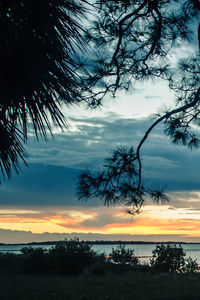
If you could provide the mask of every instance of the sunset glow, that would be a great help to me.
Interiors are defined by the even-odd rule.
[[[190,237],[196,237],[200,236],[200,211],[198,210],[185,208],[176,208],[170,205],[161,205],[157,206],[153,205],[145,206],[140,214],[133,217],[124,213],[122,207],[112,207],[108,208],[104,207],[94,208],[79,208],[75,210],[71,208],[56,208],[47,210],[39,211],[39,209],[21,210],[12,209],[8,210],[4,209],[0,210],[0,228],[5,229],[24,231],[30,231],[39,234],[46,232],[53,233],[71,233],[75,232],[80,233],[93,233],[113,235],[118,234],[129,234],[133,236],[138,235],[145,236],[154,234],[155,235],[184,235]]]

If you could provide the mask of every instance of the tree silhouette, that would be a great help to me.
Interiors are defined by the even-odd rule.
[[[33,128],[36,138],[42,137],[47,139],[47,130],[51,131],[52,127],[52,123],[58,125],[61,129],[66,126],[64,117],[61,110],[61,104],[63,103],[67,105],[84,101],[82,94],[83,89],[78,71],[79,66],[77,62],[76,56],[81,46],[83,46],[82,27],[81,23],[85,18],[86,9],[82,6],[86,1],[72,0],[22,0],[18,1],[12,0],[3,0],[0,4],[0,89],[1,93],[0,100],[0,130],[1,134],[0,155],[0,166],[3,177],[11,177],[12,173],[12,166],[18,173],[20,160],[25,161],[27,155],[22,143],[26,142],[29,128]]]
[[[169,57],[181,44],[186,42],[194,48],[198,48],[200,43],[200,26],[198,26],[198,19],[200,11],[200,1],[194,0],[179,1],[167,0],[139,0],[135,1],[127,0],[110,1],[106,0],[100,0],[92,4],[98,15],[86,32],[86,38],[90,46],[98,50],[87,81],[96,103],[102,103],[105,97],[111,95],[115,96],[118,90],[130,90],[136,81],[160,78],[168,82],[170,89],[175,93],[176,103],[174,108],[165,110],[155,116],[155,120],[145,133],[135,150],[133,149],[120,148],[114,151],[112,157],[108,158],[100,172],[85,171],[79,178],[77,193],[80,199],[85,199],[96,197],[103,199],[106,204],[122,203],[127,205],[127,211],[133,214],[139,212],[147,197],[151,197],[155,201],[168,201],[167,197],[160,188],[154,188],[146,186],[142,176],[141,149],[144,143],[155,126],[162,122],[165,127],[165,132],[173,143],[187,145],[190,149],[197,148],[200,142],[199,138],[195,133],[195,128],[200,125],[200,64],[199,49],[193,49],[193,54],[184,58],[179,59],[176,65],[169,63]]]
[[[130,213],[138,212],[147,197],[151,197],[155,202],[168,200],[162,190],[146,186],[142,176],[141,150],[142,146],[155,126],[163,121],[165,128],[165,132],[169,135],[172,142],[186,145],[190,148],[198,147],[200,141],[193,128],[200,125],[200,89],[199,85],[200,75],[200,58],[197,50],[193,55],[178,60],[177,66],[169,65],[169,55],[183,42],[200,44],[200,30],[198,24],[198,19],[200,8],[200,1],[196,0],[98,0],[94,1],[80,0],[22,0],[18,1],[10,0],[5,0],[0,2],[0,86],[1,90],[0,105],[0,129],[1,133],[0,156],[0,166],[3,177],[11,177],[13,167],[18,173],[20,160],[24,161],[27,155],[23,145],[27,140],[28,132],[32,128],[37,139],[40,137],[47,138],[47,131],[51,131],[53,123],[64,129],[65,121],[61,107],[62,103],[67,105],[85,102],[91,107],[96,107],[103,104],[104,99],[114,95],[121,90],[130,91],[135,82],[160,78],[169,83],[169,87],[176,94],[176,105],[173,109],[164,111],[156,116],[155,121],[147,130],[139,144],[135,149],[120,148],[114,151],[112,157],[107,159],[102,171],[98,173],[85,172],[80,176],[78,186],[78,194],[80,198],[97,197],[103,198],[106,204],[122,202],[133,208]],[[91,23],[86,18],[86,13],[89,7],[91,14]]]

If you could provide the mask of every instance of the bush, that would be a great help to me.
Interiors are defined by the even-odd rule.
[[[117,249],[112,248],[112,252],[109,255],[110,259],[115,263],[120,264],[128,264],[132,266],[136,266],[139,262],[139,260],[138,258],[134,256],[134,250],[130,249],[126,249],[125,246],[126,245],[121,245],[116,248]]]
[[[91,250],[91,246],[84,242],[81,242],[77,239],[73,239],[75,240],[71,240],[63,242],[58,243],[55,247],[51,248],[49,252],[50,257],[53,264],[53,269],[59,274],[67,274],[69,275],[76,274],[82,271],[83,268],[88,266],[95,261],[95,252]]]
[[[100,264],[98,265],[102,264],[106,264],[107,262],[106,254],[104,253],[95,253],[94,262],[94,264]]]
[[[84,242],[79,242],[78,238],[70,241],[61,242],[59,243],[48,251],[42,248],[37,248],[27,247],[21,249],[23,259],[22,264],[23,271],[27,273],[42,273],[48,271],[55,273],[61,274],[76,274],[80,272],[84,267],[88,266],[95,261],[95,253],[91,250],[91,246]]]
[[[198,263],[197,264],[197,259],[193,259],[190,257],[188,257],[185,261],[185,265],[184,270],[185,272],[192,273],[196,272],[200,269]]]
[[[184,271],[185,264],[185,260],[184,258],[186,254],[181,246],[173,245],[167,245],[161,244],[163,245],[157,245],[155,250],[152,251],[153,257],[150,261],[150,264],[155,270],[163,272],[180,272]]]
[[[11,264],[12,264],[13,260],[14,259],[16,255],[12,253],[8,253],[8,252],[6,253],[0,252],[0,267],[5,267]]]
[[[40,248],[42,247],[36,248],[29,247],[25,247],[21,249],[22,255],[23,253],[22,268],[25,273],[43,273],[50,269],[50,265],[49,256],[46,249]]]
[[[16,254],[7,252],[5,253],[0,252],[0,268],[3,269],[8,269],[14,271],[20,271],[21,269],[21,256]]]

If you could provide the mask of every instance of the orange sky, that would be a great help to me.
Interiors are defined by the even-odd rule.
[[[124,213],[122,207],[97,207],[91,207],[87,208],[82,206],[78,207],[55,207],[47,209],[38,209],[34,208],[29,210],[17,209],[0,209],[0,229],[6,229],[28,231],[35,233],[42,233],[46,232],[53,233],[69,233],[74,232],[87,233],[120,234],[143,235],[183,235],[183,234],[189,237],[200,237],[200,211],[189,208],[176,208],[171,205],[161,205],[157,206],[149,205],[143,208],[141,214],[133,217]]]

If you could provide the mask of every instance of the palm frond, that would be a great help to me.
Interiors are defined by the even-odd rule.
[[[66,125],[65,119],[61,107],[61,103],[70,104],[82,101],[81,86],[81,80],[75,70],[75,57],[83,42],[81,33],[83,21],[81,24],[80,19],[85,18],[85,10],[81,1],[75,0],[21,0],[17,1],[13,0],[1,0],[0,5],[0,113],[4,118],[0,119],[1,133],[1,143],[0,147],[1,163],[0,167],[3,175],[7,174],[10,179],[11,175],[11,164],[18,171],[18,166],[19,158],[23,159],[25,151],[22,145],[21,136],[25,142],[28,135],[29,123],[33,127],[36,137],[42,136],[47,139],[47,130],[52,131],[52,124],[57,125],[63,129]]]
[[[24,135],[27,135],[28,118],[31,118],[36,135],[39,133],[45,136],[46,126],[50,131],[51,127],[50,118],[55,123],[61,127],[65,126],[64,118],[59,105],[62,101],[68,104],[81,101],[80,86],[80,81],[78,75],[75,71],[74,58],[76,54],[77,48],[82,43],[81,32],[81,27],[78,19],[84,16],[84,9],[80,2],[72,0],[56,0],[52,1],[46,0],[41,1],[37,0],[6,1],[1,1],[0,8],[0,69],[1,109],[9,112],[10,120],[14,119],[19,121],[23,131]]]
[[[22,144],[23,140],[23,134],[12,124],[8,122],[4,122],[0,121],[0,134],[1,138],[0,149],[0,168],[3,179],[7,178],[6,177],[6,176],[10,179],[12,175],[12,168],[13,170],[13,167],[17,174],[20,170],[19,162],[23,162],[26,164],[25,158],[28,156]]]

